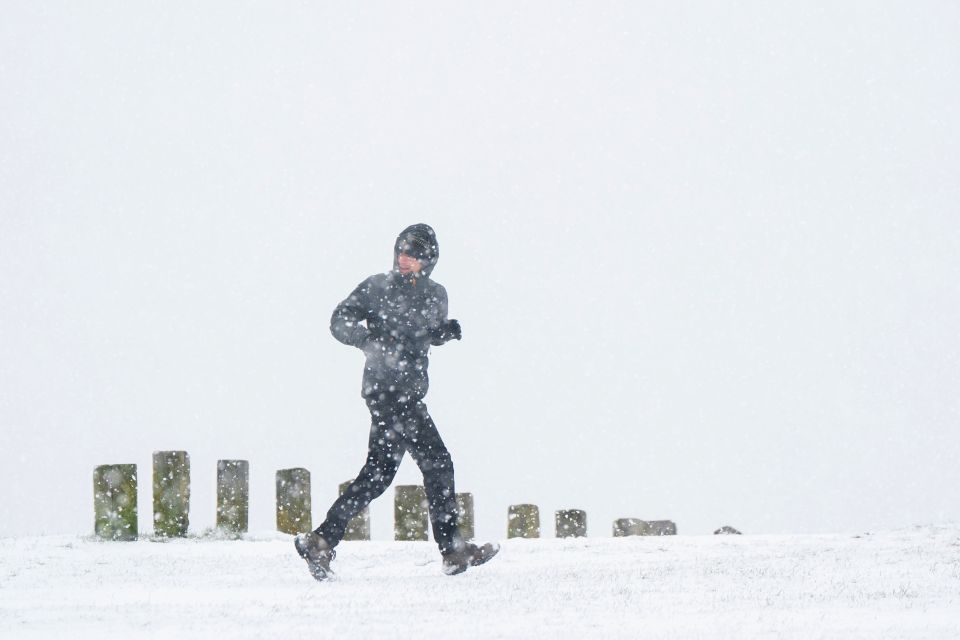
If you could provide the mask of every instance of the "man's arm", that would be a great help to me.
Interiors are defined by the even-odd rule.
[[[369,278],[357,286],[353,292],[335,308],[330,321],[330,331],[337,340],[345,344],[359,348],[363,348],[364,343],[371,334],[370,330],[361,323],[368,318],[371,282]]]
[[[440,321],[438,326],[430,332],[432,346],[439,346],[453,339],[461,340],[461,328],[458,320],[448,320],[448,298],[445,288],[437,284],[436,304],[438,305],[438,317]]]

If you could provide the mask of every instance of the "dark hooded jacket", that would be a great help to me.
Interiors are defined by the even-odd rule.
[[[371,276],[358,285],[352,293],[335,308],[331,320],[331,333],[340,342],[362,349],[366,356],[362,393],[365,398],[377,397],[385,393],[395,393],[421,399],[426,395],[429,384],[428,371],[430,346],[442,344],[451,338],[445,332],[448,309],[447,294],[443,286],[429,278],[439,256],[439,248],[433,229],[425,224],[411,225],[399,235],[394,247],[393,271]],[[398,259],[401,251],[418,258],[423,265],[420,273],[403,275],[399,272]]]

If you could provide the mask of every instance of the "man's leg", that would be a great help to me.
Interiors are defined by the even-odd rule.
[[[331,549],[341,541],[350,520],[364,509],[374,499],[382,494],[394,479],[404,452],[403,442],[394,424],[396,419],[392,412],[392,404],[368,399],[368,406],[371,412],[371,427],[367,460],[357,476],[330,508],[324,522],[314,531],[325,540]]]
[[[406,446],[423,474],[424,484],[434,536],[443,555],[461,550],[464,544],[457,525],[458,513],[455,490],[454,469],[451,457],[424,403],[418,401],[407,403],[402,409],[404,420],[404,439]]]

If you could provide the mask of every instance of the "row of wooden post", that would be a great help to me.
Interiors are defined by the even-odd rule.
[[[133,540],[138,538],[137,468],[135,464],[99,465],[94,472],[95,535],[110,540]],[[163,537],[186,537],[189,524],[190,486],[190,460],[186,451],[161,451],[153,453],[153,498],[154,534]],[[248,530],[249,506],[249,462],[242,460],[219,460],[217,467],[217,498],[216,527],[227,534],[242,534]],[[308,469],[294,468],[276,471],[276,521],[278,531],[294,534],[312,530],[311,479]],[[400,485],[395,488],[394,519],[394,539],[405,541],[428,540],[428,509],[424,488],[418,485]],[[531,503],[509,506],[507,538],[540,538],[540,509]],[[629,518],[614,521],[613,536],[650,535],[676,535],[676,525],[669,521],[646,521]],[[556,537],[582,537],[587,535],[587,517],[585,511],[573,509],[555,512]],[[474,501],[471,493],[456,493],[460,530],[466,540],[474,539]],[[370,540],[369,507],[365,509],[348,523],[344,540]],[[338,488],[342,495],[351,484],[346,481]]]
[[[508,510],[508,538],[540,538],[540,519],[539,508],[532,504],[511,505]],[[677,531],[675,522],[665,520],[655,521],[645,521],[634,518],[624,518],[613,521],[613,537],[636,536],[653,536],[676,535]],[[587,533],[587,515],[585,511],[574,509],[555,511],[555,534],[557,538],[574,537],[585,537]]]

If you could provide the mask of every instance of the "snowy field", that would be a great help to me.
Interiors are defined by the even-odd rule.
[[[276,534],[254,535],[238,542],[197,538],[167,542],[101,543],[88,538],[63,536],[0,539],[0,638],[623,638],[911,638],[960,638],[960,524],[861,535],[779,536],[682,536],[658,538],[508,540],[495,561],[456,577],[443,576],[433,543],[342,543],[336,563],[337,579],[324,584],[313,582],[287,536]]]

